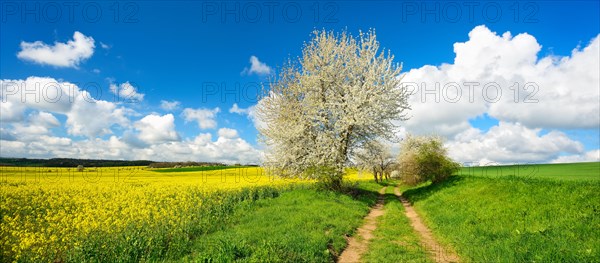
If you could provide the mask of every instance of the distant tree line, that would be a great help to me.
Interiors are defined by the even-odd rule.
[[[226,164],[215,162],[196,162],[189,161],[185,162],[154,162],[148,165],[148,167],[153,168],[177,168],[181,167],[200,166],[226,166]]]
[[[0,166],[23,166],[46,167],[75,167],[82,165],[85,167],[101,167],[124,166],[148,166],[156,162],[145,160],[103,160],[85,159],[63,158],[41,159],[17,158],[0,158]]]

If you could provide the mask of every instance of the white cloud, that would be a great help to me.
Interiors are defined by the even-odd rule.
[[[238,133],[237,130],[228,128],[222,128],[218,130],[218,135],[221,137],[229,139],[233,139],[238,137]]]
[[[101,49],[102,48],[107,50],[111,48],[111,45],[106,44],[102,42],[100,42]]]
[[[115,101],[117,101],[138,102],[143,101],[145,94],[139,93],[137,88],[132,85],[128,82],[126,82],[119,85],[117,85],[113,83],[110,84],[109,88],[111,92],[112,93],[118,96]]]
[[[166,111],[173,111],[179,108],[181,103],[178,101],[171,101],[161,100],[160,105],[161,109],[165,110]]]
[[[45,64],[60,67],[70,67],[77,68],[79,64],[92,56],[94,52],[95,45],[93,37],[88,37],[77,31],[73,34],[73,40],[69,40],[67,43],[55,42],[53,46],[51,46],[40,41],[30,42],[21,41],[21,51],[16,55],[20,59],[25,60],[40,64]]]
[[[53,114],[47,112],[39,111],[41,112],[33,111],[27,117],[24,121],[12,123],[5,127],[11,127],[10,130],[2,129],[3,135],[3,139],[8,140],[33,141],[39,140],[41,135],[47,135],[51,133],[50,129],[53,128],[58,127],[62,124],[58,120]]]
[[[60,125],[60,123],[56,117],[52,114],[47,112],[39,112],[31,118],[31,122],[36,124],[41,125],[48,127],[55,127]]]
[[[215,161],[229,163],[251,163],[258,164],[262,161],[260,152],[247,142],[239,137],[227,137],[232,134],[223,134],[226,136],[219,136],[214,142],[211,135],[207,134],[200,134],[193,139],[189,139],[179,142],[155,144],[141,150],[135,150],[136,158],[141,159],[176,161],[186,161],[190,160],[205,161]]]
[[[16,141],[17,139],[14,133],[10,131],[0,127],[0,142],[1,140],[8,141]]]
[[[236,129],[223,128],[218,131],[219,137],[213,140],[210,134],[200,134],[194,138],[181,140],[177,133],[172,114],[160,115],[155,113],[147,115],[132,124],[130,118],[136,114],[133,110],[108,101],[95,98],[87,91],[74,84],[49,78],[31,77],[24,80],[0,80],[1,91],[0,95],[1,99],[0,156],[15,157],[44,158],[63,157],[72,158],[131,159],[148,159],[158,161],[185,161],[189,160],[226,162],[231,163],[259,163],[261,159],[260,151],[254,148],[251,144],[240,138]],[[221,109],[187,109],[183,114],[190,121],[198,121],[200,128],[216,128],[216,115]],[[53,128],[66,129],[69,137],[57,136],[53,134]],[[63,115],[67,118],[63,123],[54,115]],[[124,131],[120,135],[113,135],[113,129]],[[77,140],[69,136],[86,136],[82,140]],[[98,136],[112,134],[108,139],[103,139]],[[170,107],[179,103],[170,102]]]
[[[56,114],[62,114],[67,116],[66,124],[69,134],[79,136],[79,135],[93,137],[111,133],[111,125],[128,126],[130,122],[126,115],[131,115],[133,111],[123,107],[119,107],[114,103],[94,98],[88,91],[80,89],[77,85],[46,77],[30,77],[25,80],[0,80],[1,94],[0,108],[2,112],[0,119],[3,123],[18,123],[24,121],[26,111],[33,110]]]
[[[571,155],[561,156],[553,160],[552,163],[564,163],[585,162],[600,162],[600,149],[589,151],[578,155]]]
[[[112,133],[111,128],[114,125],[125,127],[128,127],[130,122],[127,116],[132,114],[132,110],[122,107],[118,107],[114,103],[101,100],[90,102],[78,97],[75,102],[71,111],[67,113],[67,122],[66,122],[69,134],[79,136],[86,136],[91,138]]]
[[[220,111],[219,107],[212,109],[201,108],[199,109],[185,108],[182,113],[186,122],[196,121],[201,129],[207,129],[216,128],[217,124],[215,117]]]
[[[241,73],[241,75],[250,75],[254,74],[259,75],[267,75],[271,73],[272,69],[266,64],[260,61],[255,55],[251,56],[249,60],[250,64],[250,68],[245,67]]]
[[[25,108],[30,108],[60,113],[65,113],[70,110],[74,101],[77,96],[82,95],[78,87],[74,84],[67,82],[58,81],[52,78],[44,77],[29,77],[25,80],[0,80],[2,103],[7,105],[3,108],[2,115],[7,114],[11,116],[16,115],[22,115]],[[87,99],[91,100],[91,96]],[[8,108],[5,112],[4,108]]]
[[[557,131],[552,131],[542,135],[541,129],[530,129],[520,124],[501,122],[498,125],[491,128],[485,133],[478,129],[470,128],[459,134],[453,140],[446,143],[449,151],[449,155],[456,160],[463,163],[475,163],[484,165],[491,163],[507,164],[512,163],[535,162],[548,162],[558,157],[560,153],[564,153],[579,154],[583,152],[583,146],[580,142],[572,140],[564,133]]]
[[[180,140],[179,136],[175,130],[174,117],[172,114],[167,114],[163,116],[152,114],[150,114],[135,123],[134,126],[139,132],[140,130],[139,139],[145,142],[150,144],[167,142]]]
[[[18,122],[22,120],[24,116],[23,117],[23,113],[25,109],[24,105],[10,101],[3,101],[1,102],[0,103],[0,122],[10,123],[11,122]]]
[[[569,138],[565,133],[558,131],[564,129],[597,129],[600,125],[600,88],[600,53],[600,35],[596,36],[583,48],[575,48],[568,57],[538,56],[542,48],[534,36],[524,33],[513,36],[509,31],[500,35],[483,26],[479,26],[470,31],[468,41],[454,43],[455,58],[453,63],[436,66],[426,65],[420,68],[410,70],[403,78],[404,85],[415,92],[409,99],[412,118],[404,122],[396,122],[404,128],[406,132],[420,134],[436,134],[445,136],[452,156],[462,162],[493,163],[546,162],[584,156],[582,143]],[[500,122],[485,133],[471,126],[470,120],[486,115]],[[496,98],[496,86],[502,94]],[[566,154],[574,157],[558,157]]]
[[[234,103],[232,107],[229,110],[230,113],[234,113],[242,115],[247,115],[247,117],[253,124],[256,129],[258,129],[261,127],[265,127],[266,124],[259,119],[256,115],[256,105],[251,106],[247,108],[241,108],[236,104],[238,103]],[[261,103],[263,101],[261,100],[260,100],[257,105]]]
[[[600,92],[599,88],[600,54],[600,37],[595,37],[584,49],[575,49],[570,56],[564,57],[547,56],[537,57],[541,47],[533,36],[526,33],[519,34],[513,37],[509,32],[499,35],[484,26],[478,26],[470,32],[468,41],[454,44],[455,59],[453,64],[443,64],[437,67],[428,65],[408,71],[402,81],[413,89],[415,83],[420,89],[410,99],[412,118],[402,124],[412,133],[428,133],[433,131],[448,137],[452,137],[470,127],[468,120],[486,114],[501,121],[518,122],[530,128],[597,128],[600,124]],[[495,85],[499,86],[502,93],[496,101]],[[519,83],[519,89],[515,89],[514,83]],[[534,93],[535,85],[539,88]]]
[[[244,114],[248,114],[249,113],[249,109],[248,108],[244,109],[239,107],[236,102],[235,102],[229,110],[230,113],[234,113],[242,115]]]
[[[261,153],[246,141],[238,137],[229,137],[227,133],[213,140],[210,134],[200,134],[194,138],[181,141],[170,141],[145,144],[141,147],[133,147],[124,139],[113,135],[108,139],[95,138],[78,141],[74,141],[68,138],[45,135],[40,136],[34,141],[18,141],[6,139],[2,130],[0,156],[13,157],[48,158],[58,157],[73,158],[116,159],[122,159],[137,160],[142,159],[158,161],[210,161],[230,163],[259,164],[261,160]]]

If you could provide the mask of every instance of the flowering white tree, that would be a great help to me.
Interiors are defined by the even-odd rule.
[[[381,50],[374,31],[362,32],[356,38],[344,32],[340,34],[323,31],[315,31],[312,40],[304,46],[302,57],[296,62],[289,61],[280,71],[277,81],[273,84],[257,106],[257,117],[265,124],[258,128],[267,147],[265,165],[285,176],[297,176],[318,179],[334,188],[340,188],[345,165],[357,150],[378,139],[395,139],[396,127],[391,121],[407,119],[405,111],[410,108],[407,102],[408,93],[400,84],[400,75],[401,65],[393,62],[394,57],[389,51]]]

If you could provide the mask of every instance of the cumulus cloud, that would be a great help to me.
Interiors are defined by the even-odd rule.
[[[238,133],[237,130],[228,128],[222,128],[218,130],[218,135],[221,137],[229,139],[233,139],[238,137]]]
[[[138,102],[143,101],[145,94],[139,93],[137,88],[132,85],[128,82],[126,82],[119,85],[117,85],[113,83],[110,84],[109,88],[111,92],[117,96],[116,101],[134,102]]]
[[[30,117],[30,123],[34,124],[35,125],[47,127],[56,127],[60,126],[60,123],[56,117],[52,114],[47,112],[41,111],[35,114],[31,114]]]
[[[137,158],[155,160],[180,161],[194,160],[211,161],[216,161],[228,163],[247,163],[258,164],[262,162],[260,151],[256,149],[250,144],[237,136],[231,137],[231,131],[223,131],[215,141],[210,134],[200,134],[194,138],[185,140],[180,142],[156,144],[140,150],[136,150]]]
[[[179,136],[175,130],[174,117],[172,114],[167,114],[162,116],[154,114],[151,114],[134,123],[134,127],[140,131],[139,139],[145,142],[150,144],[167,142],[180,140]]]
[[[512,163],[535,162],[548,162],[558,157],[560,153],[579,154],[583,152],[583,146],[580,142],[572,140],[565,134],[559,131],[553,131],[543,134],[541,129],[530,129],[520,124],[501,122],[498,125],[491,128],[485,133],[478,129],[474,128],[470,128],[459,134],[452,140],[446,144],[449,151],[449,155],[458,161],[463,163],[484,165],[492,163],[508,164]]]
[[[17,53],[17,58],[24,60],[40,64],[50,65],[58,67],[68,67],[77,68],[80,63],[90,58],[94,54],[95,43],[94,39],[76,31],[73,36],[73,40],[70,40],[65,43],[56,42],[51,46],[41,41],[29,42],[22,41],[20,45],[22,50]]]
[[[18,124],[26,119],[26,112],[30,110],[45,112],[39,114],[62,114],[67,116],[66,126],[69,134],[79,136],[93,137],[111,133],[111,125],[128,126],[129,122],[127,116],[132,114],[132,110],[123,107],[119,107],[114,103],[94,98],[87,90],[80,89],[77,85],[47,77],[30,77],[24,80],[0,80],[1,95],[0,108],[2,112],[0,119],[3,123],[9,123]]]
[[[254,74],[259,75],[267,75],[271,73],[272,71],[271,67],[270,67],[266,64],[260,61],[255,55],[251,56],[249,60],[250,64],[250,68],[247,67],[242,70],[241,75],[250,75]]]
[[[161,110],[162,109],[166,111],[172,111],[176,110],[180,107],[181,103],[178,101],[171,101],[161,100],[160,103]]]
[[[600,149],[589,151],[588,151],[584,153],[576,155],[569,155],[561,156],[553,160],[552,163],[564,163],[585,162],[600,162]]]
[[[498,34],[483,26],[477,26],[470,32],[468,41],[454,43],[455,58],[453,63],[436,66],[428,65],[411,70],[403,75],[403,84],[412,94],[409,99],[412,118],[405,122],[395,122],[405,128],[405,132],[420,134],[437,134],[447,137],[451,155],[461,162],[491,163],[546,162],[571,158],[584,158],[583,147],[581,143],[570,138],[559,130],[596,129],[600,126],[600,89],[600,74],[600,35],[596,36],[582,48],[577,47],[567,56],[561,57],[553,55],[539,56],[542,47],[532,35],[523,32],[514,36],[509,32]],[[487,116],[500,122],[486,133],[472,126],[471,122],[482,116]]]
[[[1,90],[0,94],[3,107],[2,115],[6,114],[11,117],[8,119],[20,119],[15,116],[22,115],[25,108],[30,108],[60,113],[65,113],[70,110],[77,96],[83,95],[78,87],[74,84],[67,82],[57,81],[56,79],[45,77],[29,77],[24,80],[0,80],[0,86]],[[84,99],[92,100],[91,96]]]
[[[14,134],[14,133],[10,131],[0,127],[0,141],[16,141],[17,139]]]
[[[197,109],[187,108],[183,110],[182,114],[186,122],[196,121],[201,129],[207,129],[216,128],[217,124],[215,119],[216,115],[220,112],[220,108],[216,107],[218,108],[210,109],[203,108]]]
[[[246,115],[249,120],[252,121],[253,124],[256,129],[259,129],[260,127],[264,127],[266,124],[260,120],[257,116],[256,111],[256,105],[251,106],[247,108],[241,108],[236,104],[238,103],[234,103],[232,107],[229,110],[230,113],[234,113],[242,115]],[[263,102],[262,101],[262,100],[260,100],[257,105]]]
[[[115,103],[95,98],[87,91],[71,83],[50,78],[31,77],[24,80],[0,80],[1,91],[0,96],[1,117],[0,132],[0,156],[13,157],[46,158],[62,157],[71,158],[134,159],[146,159],[158,161],[185,161],[190,160],[235,163],[261,163],[261,152],[241,138],[235,129],[223,128],[218,131],[218,138],[213,139],[209,133],[202,133],[193,138],[181,139],[176,130],[173,114],[149,114],[132,123],[131,116],[137,116],[136,112],[126,107],[122,107]],[[182,114],[190,121],[197,121],[200,128],[216,128],[216,115],[221,109],[188,109]],[[53,128],[65,129],[69,137],[54,134]],[[66,116],[66,121],[59,121],[58,115]],[[114,134],[113,129],[123,131],[120,135]],[[180,104],[171,101],[171,106]],[[107,134],[111,135],[107,139],[102,137]],[[85,136],[82,138],[75,138],[71,136]]]
[[[470,32],[468,41],[454,44],[455,59],[453,64],[443,64],[439,66],[427,65],[410,71],[404,75],[404,85],[414,92],[410,99],[412,118],[404,123],[409,131],[417,133],[426,133],[433,130],[450,138],[470,127],[468,120],[486,114],[501,121],[518,122],[530,128],[597,128],[600,124],[599,86],[600,56],[600,41],[598,35],[583,49],[575,48],[570,56],[562,57],[552,56],[538,57],[541,46],[534,37],[526,33],[514,36],[509,32],[500,35],[483,26],[477,26]]]
[[[230,113],[234,113],[242,115],[244,114],[248,114],[249,113],[249,109],[240,108],[237,104],[238,103],[234,103],[230,109],[229,110]]]
[[[119,107],[115,104],[111,102],[100,100],[89,102],[79,97],[77,97],[72,109],[72,110],[67,113],[67,123],[68,133],[72,135],[82,136],[86,136],[91,138],[112,133],[111,128],[114,125],[125,127],[128,127],[130,122],[127,116],[129,115],[133,115],[133,110],[122,107]]]
[[[42,135],[36,141],[24,141],[8,140],[4,137],[6,131],[0,130],[0,138],[2,145],[0,149],[0,156],[13,157],[50,158],[57,157],[76,158],[111,159],[143,159],[157,161],[199,161],[252,164],[261,164],[261,152],[244,140],[238,137],[231,137],[226,133],[213,140],[210,134],[200,134],[196,137],[179,141],[173,141],[144,144],[140,147],[132,147],[125,139],[112,135],[108,139],[94,138],[76,141],[69,138],[46,135]]]

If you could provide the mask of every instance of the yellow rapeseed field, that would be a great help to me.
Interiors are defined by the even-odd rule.
[[[164,173],[141,167],[86,168],[83,172],[73,168],[0,167],[0,247],[2,251],[0,261],[110,261],[137,261],[168,257],[170,253],[175,253],[185,250],[186,243],[195,236],[209,231],[226,219],[234,204],[244,200],[266,198],[278,195],[279,191],[293,186],[298,181],[273,177],[258,167],[235,168],[211,171],[170,172]],[[354,171],[349,173],[348,177],[354,179],[370,178]]]
[[[73,168],[43,168],[1,167],[0,202],[0,245],[2,249],[2,261],[48,261],[68,259],[72,254],[84,253],[86,249],[106,249],[118,247],[120,241],[123,248],[130,246],[146,247],[153,244],[152,238],[162,237],[151,231],[166,231],[168,235],[177,235],[190,230],[190,226],[195,224],[207,207],[202,204],[211,196],[212,206],[218,206],[225,199],[212,196],[219,191],[228,191],[250,187],[272,186],[277,187],[288,185],[291,181],[268,176],[259,168],[239,168],[211,171],[160,173],[140,167],[102,168],[86,168],[82,173]],[[128,244],[144,241],[148,244]]]

